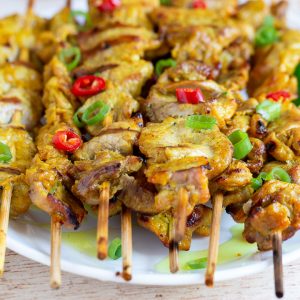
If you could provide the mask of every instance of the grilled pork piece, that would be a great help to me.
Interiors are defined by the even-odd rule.
[[[117,64],[124,61],[129,62],[133,62],[137,61],[144,56],[146,51],[154,50],[160,47],[161,43],[157,34],[144,28],[130,26],[118,25],[103,31],[95,29],[93,32],[82,33],[78,38],[78,43],[84,58],[83,67],[86,68],[92,68],[99,67],[104,64],[102,63]]]
[[[185,126],[186,119],[182,118],[176,119],[172,118],[168,118],[161,123],[148,123],[147,125],[142,131],[139,141],[140,150],[148,159],[148,163],[161,163],[170,160],[188,157],[203,157],[207,158],[211,169],[207,172],[209,180],[222,173],[229,165],[231,163],[233,151],[232,145],[226,136],[220,132],[217,126],[214,127],[208,130],[194,130]]]
[[[186,251],[190,249],[191,242],[192,236],[194,232],[197,234],[204,236],[208,236],[210,231],[212,213],[211,209],[203,205],[197,205],[187,219],[185,235],[181,242],[179,244],[179,250],[184,250]],[[169,247],[169,225],[170,221],[173,217],[171,211],[167,211],[153,216],[149,215],[142,214],[138,216],[138,224],[147,229],[151,231],[156,235],[157,235],[165,247]]]
[[[210,0],[206,0],[204,1],[203,1],[206,7],[204,7],[205,9],[212,10],[216,10],[220,12],[232,15],[236,12],[238,4],[238,0],[228,0],[222,1]],[[170,0],[170,5],[177,7],[183,7],[197,9],[197,6],[194,4],[198,1],[192,0]],[[201,9],[201,7],[198,8]]]
[[[131,118],[132,114],[136,112],[139,108],[139,104],[129,93],[123,92],[121,88],[114,85],[110,82],[106,82],[106,90],[101,93],[94,96],[88,99],[81,108],[82,112],[83,111],[95,102],[100,101],[109,105],[110,109],[109,113],[105,117],[102,123],[90,126],[87,126],[87,129],[90,134],[94,136],[101,134],[101,130],[114,122],[120,122],[126,121]]]
[[[0,67],[0,103],[1,107],[0,114],[0,124],[9,124],[11,121],[13,116],[17,110],[22,111],[22,117],[21,124],[25,125],[26,129],[31,130],[37,125],[40,119],[42,110],[41,98],[40,94],[42,89],[41,81],[41,77],[39,73],[30,67],[20,63],[16,63],[12,64],[6,64]]]
[[[110,198],[112,198],[117,192],[123,188],[119,178],[124,174],[129,174],[137,171],[141,168],[142,164],[141,158],[134,156],[129,156],[124,157],[116,152],[108,151],[98,152],[96,157],[92,160],[76,161],[73,166],[68,172],[75,178],[75,183],[72,188],[72,191],[76,197],[78,197],[81,201],[91,205],[99,205],[99,197],[101,190],[101,184],[107,181],[109,181],[111,185],[110,192]]]
[[[293,74],[300,59],[300,49],[298,46],[300,42],[300,38],[299,31],[287,29],[281,31],[279,41],[273,44],[271,48],[267,47],[263,47],[256,51],[254,68],[252,70],[250,74],[249,89],[250,95],[262,100],[264,100],[266,95],[272,91],[276,92],[281,90],[289,92],[291,95],[291,99],[295,99],[297,96],[297,81]]]
[[[184,187],[187,191],[189,196],[187,209],[189,213],[193,210],[194,206],[201,203],[206,203],[210,197],[208,189],[208,180],[206,174],[208,166],[207,160],[201,157],[187,158],[176,159],[163,164],[152,164],[145,170],[138,173],[135,177],[126,175],[122,176],[121,181],[123,189],[119,197],[122,202],[128,207],[138,212],[149,214],[155,214],[166,211],[177,205],[179,188]]]
[[[46,212],[51,216],[56,217],[59,222],[63,223],[66,227],[77,229],[85,216],[86,212],[83,206],[67,189],[65,183],[65,174],[60,171],[64,168],[68,167],[71,163],[65,158],[50,159],[45,162],[41,161],[37,155],[34,160],[31,168],[27,169],[26,176],[30,189],[30,197],[33,203],[42,210]],[[60,170],[57,169],[58,165]]]
[[[12,159],[7,163],[0,163],[0,186],[1,190],[9,181],[13,186],[13,192],[12,194],[10,212],[11,216],[16,217],[24,213],[29,209],[31,202],[29,195],[29,188],[25,180],[24,171],[29,167],[36,152],[35,146],[31,137],[25,129],[21,127],[10,125],[0,127],[0,141],[8,146],[12,155]]]
[[[94,25],[101,27],[110,27],[116,24],[136,26],[152,29],[152,25],[153,26],[148,17],[149,12],[151,12],[153,8],[157,7],[161,4],[159,0],[123,0],[120,6],[116,8],[113,12],[102,12],[97,8],[97,4],[99,4],[99,1],[89,0],[89,11],[91,15],[92,20]]]
[[[282,105],[282,110],[280,118],[269,124],[268,129],[269,134],[265,137],[264,142],[266,145],[267,152],[278,161],[284,162],[295,159],[295,157],[300,156],[300,149],[299,145],[300,139],[300,110],[293,104]]]
[[[140,133],[143,126],[142,114],[138,114],[132,118],[125,121],[115,122],[108,126],[102,129],[98,134],[90,140],[84,143],[81,148],[77,150],[74,154],[74,158],[77,160],[94,160],[98,153],[104,150],[114,151],[123,155],[131,155],[133,152],[133,146],[137,144]]]
[[[266,182],[251,198],[251,207],[245,222],[244,236],[248,242],[252,243],[256,242],[260,251],[268,250],[272,248],[272,234],[278,231],[282,232],[282,236],[283,240],[286,240],[294,235],[296,231],[300,228],[299,212],[300,208],[300,186],[297,184],[281,182],[276,180]]]
[[[215,82],[210,80],[204,81],[184,81],[167,84],[158,84],[153,87],[152,88],[148,97],[144,105],[147,117],[153,122],[161,122],[168,117],[184,117],[195,114],[201,114],[212,115],[217,119],[219,127],[223,128],[225,126],[225,122],[233,116],[237,108],[237,102],[239,96],[226,90]],[[179,103],[176,97],[176,88],[199,88],[202,92],[204,101],[197,104]]]
[[[76,77],[80,77],[85,75],[89,75],[98,74],[107,81],[111,81],[117,86],[122,86],[122,90],[128,92],[134,97],[140,96],[143,85],[151,78],[153,71],[153,67],[152,63],[141,59],[136,61],[130,62],[123,61],[118,63],[109,63],[105,62],[96,66],[89,68],[83,67],[85,66],[80,66],[71,73]]]

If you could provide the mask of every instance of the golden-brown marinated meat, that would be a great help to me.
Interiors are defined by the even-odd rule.
[[[207,0],[203,1],[205,5],[205,9],[211,10],[215,10],[221,13],[232,15],[236,12],[238,4],[238,0]],[[179,7],[194,8],[195,10],[194,6],[197,1],[193,0],[170,0],[170,5],[177,7]]]
[[[120,122],[126,121],[137,111],[139,107],[139,103],[127,92],[123,92],[121,87],[114,86],[111,82],[106,82],[106,90],[101,93],[94,96],[88,99],[81,108],[82,112],[83,111],[92,104],[98,101],[101,101],[109,106],[110,110],[105,117],[102,123],[86,127],[88,131],[91,135],[96,136],[101,133],[101,130],[114,122]]]
[[[32,160],[36,152],[36,148],[33,142],[32,138],[24,128],[17,126],[6,125],[8,126],[0,126],[0,141],[5,144],[9,147],[12,155],[12,159],[10,160],[9,164],[5,163],[0,163],[1,171],[5,171],[5,168],[17,170],[19,173],[23,173],[26,169],[26,168],[30,166]]]
[[[81,148],[77,150],[74,154],[74,158],[77,160],[92,160],[96,157],[98,153],[104,150],[114,151],[123,155],[129,155],[133,153],[133,146],[137,144],[140,133],[143,126],[142,114],[138,114],[132,118],[125,121],[119,122],[115,122],[101,130],[98,135],[94,137],[90,140],[84,143]]]
[[[29,208],[31,204],[31,201],[29,197],[29,188],[25,181],[24,172],[29,167],[36,152],[35,146],[31,137],[23,127],[18,126],[10,125],[0,127],[0,141],[8,146],[12,155],[12,159],[7,163],[0,163],[0,187],[3,188],[7,183],[11,183],[13,187],[10,210],[11,216],[16,217],[26,212]]]
[[[90,32],[82,33],[78,38],[78,43],[84,59],[83,66],[85,68],[94,68],[103,65],[103,63],[116,64],[124,61],[129,62],[133,62],[137,61],[144,56],[145,52],[159,48],[161,44],[157,34],[147,29],[131,26],[126,26],[120,25],[104,30],[97,30]]]
[[[194,232],[200,235],[204,236],[208,236],[210,231],[212,213],[211,209],[203,205],[197,205],[187,219],[186,225],[185,236],[179,244],[179,250],[189,250],[191,243],[192,235]],[[147,229],[151,231],[156,235],[157,235],[165,247],[169,247],[169,231],[170,221],[173,217],[171,211],[167,211],[153,216],[149,215],[144,215],[142,214],[138,216],[138,224]]]
[[[250,137],[250,141],[253,147],[251,151],[248,154],[246,158],[247,167],[248,167],[252,174],[258,174],[262,168],[267,158],[266,148],[264,143],[260,140],[255,138]]]
[[[129,156],[124,157],[116,152],[109,151],[105,151],[98,153],[97,157],[93,160],[76,161],[73,167],[68,171],[75,178],[75,183],[72,188],[72,191],[76,197],[78,197],[81,201],[91,205],[95,205],[99,204],[99,198],[102,183],[109,181],[110,183],[110,197],[113,197],[118,191],[122,189],[122,185],[120,182],[120,177],[124,174],[129,174],[137,171],[141,168],[142,164],[141,158],[134,156]]]
[[[281,182],[276,180],[266,182],[251,198],[251,208],[245,223],[244,236],[248,242],[252,243],[256,242],[259,250],[268,250],[272,248],[272,235],[278,231],[282,232],[282,238],[285,240],[293,236],[300,227],[300,186],[297,184]]]
[[[40,119],[42,110],[41,97],[42,86],[40,74],[32,68],[20,63],[16,63],[12,64],[5,64],[0,67],[0,103],[1,107],[0,114],[0,124],[9,124],[11,121],[13,116],[17,110],[22,111],[22,117],[21,124],[24,124],[28,130],[32,130],[38,123]]]
[[[166,211],[176,206],[178,202],[178,197],[179,189],[183,187],[188,193],[188,201],[187,210],[189,214],[197,204],[205,203],[209,200],[210,196],[208,188],[208,180],[206,174],[208,166],[207,160],[201,157],[190,158],[175,159],[163,164],[150,164],[144,173],[140,172],[135,177],[126,175],[121,178],[121,183],[124,189],[120,195],[121,201],[128,207],[138,212],[149,214],[155,214]]]
[[[267,150],[269,154],[277,160],[283,162],[294,159],[300,155],[300,149],[299,145],[300,139],[300,110],[293,104],[286,104],[282,106],[282,110],[280,118],[269,124],[268,129],[269,134],[265,137],[264,141]]]
[[[295,69],[300,60],[300,38],[299,31],[286,29],[281,31],[279,41],[268,47],[263,47],[256,52],[255,59],[255,63],[250,75],[249,88],[250,95],[259,99],[264,100],[266,95],[271,92],[274,92],[282,90],[291,93],[291,99],[297,98],[297,81],[294,75]]]
[[[89,10],[93,23],[98,27],[110,27],[113,25],[117,24],[135,26],[139,26],[151,29],[152,25],[148,17],[149,12],[151,12],[154,7],[158,7],[160,4],[160,0],[123,0],[120,6],[116,8],[113,12],[100,12],[97,7],[98,1],[93,0],[89,0]]]
[[[98,66],[90,68],[85,68],[84,66],[80,66],[71,73],[76,77],[80,77],[86,75],[98,74],[107,81],[111,81],[117,86],[122,86],[122,90],[128,92],[134,97],[140,96],[142,88],[148,79],[150,79],[153,73],[153,67],[152,63],[141,59],[140,60],[129,62],[124,61],[119,63],[111,64],[105,62],[101,64],[97,64]]]
[[[240,20],[246,21],[254,27],[257,28],[263,23],[265,17],[267,16],[268,12],[268,6],[264,0],[257,0],[255,1],[247,1],[239,6],[238,8],[236,17]]]
[[[221,128],[225,127],[225,122],[233,116],[237,108],[237,100],[240,97],[235,93],[228,91],[223,87],[211,80],[205,81],[184,81],[167,84],[158,84],[153,87],[152,88],[148,97],[144,104],[144,109],[148,118],[149,118],[151,122],[161,122],[168,117],[184,117],[195,114],[200,114],[211,115],[216,118],[219,126]],[[200,102],[199,104],[179,103],[176,97],[176,88],[198,88],[202,91],[204,102]]]
[[[214,68],[203,63],[203,62],[195,60],[187,60],[185,61],[176,63],[176,66],[167,69],[158,77],[157,83],[162,84],[167,84],[184,81],[197,81],[214,80],[216,81],[219,75],[220,71],[219,67]]]
[[[9,62],[15,61],[18,57],[22,60],[30,61],[29,60],[30,51],[34,49],[38,37],[45,28],[46,21],[39,17],[32,14],[32,12],[28,12],[25,16],[17,15],[13,15],[0,19],[0,65]]]
[[[51,18],[48,22],[47,26],[47,30],[45,30],[39,34],[35,47],[35,51],[37,55],[42,61],[44,63],[48,63],[55,55],[57,51],[61,46],[61,45],[67,41],[69,37],[75,36],[77,34],[77,30],[76,25],[71,15],[70,7],[65,7]]]
[[[77,228],[85,216],[86,212],[83,206],[67,189],[65,185],[65,174],[61,173],[61,169],[69,167],[70,163],[67,158],[56,158],[47,160],[47,162],[43,162],[36,156],[31,167],[26,172],[27,181],[30,187],[30,197],[33,203],[42,210],[55,217],[69,228]]]
[[[220,175],[213,180],[210,185],[210,191],[213,193],[218,190],[231,192],[244,187],[250,184],[252,178],[252,174],[244,161],[238,160],[233,160],[229,167]]]
[[[161,163],[170,160],[188,157],[206,157],[211,168],[207,173],[210,180],[222,173],[229,165],[231,163],[233,151],[232,145],[226,136],[220,132],[217,126],[214,127],[208,130],[194,130],[185,126],[186,119],[182,118],[176,119],[172,118],[168,118],[161,123],[148,123],[146,127],[143,129],[139,141],[140,150],[147,157],[149,162],[154,163]]]

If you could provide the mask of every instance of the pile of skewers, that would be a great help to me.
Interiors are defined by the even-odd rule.
[[[178,250],[189,250],[193,234],[210,237],[205,285],[212,286],[217,262],[221,218],[223,207],[238,223],[245,223],[243,236],[249,243],[257,243],[259,251],[273,250],[276,294],[279,298],[283,296],[281,243],[294,235],[299,228],[300,192],[300,111],[297,107],[300,83],[300,33],[285,26],[286,1],[274,1],[270,7],[262,1],[249,1],[239,6],[236,0],[217,1],[213,0],[141,0],[90,0],[88,13],[71,11],[71,1],[49,21],[33,15],[33,1],[29,1],[27,15],[8,17],[0,21],[1,38],[0,43],[0,180],[2,201],[0,215],[0,272],[3,273],[7,231],[9,215],[16,217],[28,211],[31,202],[51,216],[51,287],[59,287],[61,283],[60,262],[61,226],[77,229],[85,218],[89,206],[98,213],[97,242],[98,258],[104,260],[108,254],[108,218],[121,213],[123,278],[130,281],[132,274],[132,212],[136,213],[139,225],[153,232],[169,250],[170,272],[178,272]],[[240,94],[246,88],[250,97],[245,100]]]

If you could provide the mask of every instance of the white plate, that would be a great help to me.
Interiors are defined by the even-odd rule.
[[[140,227],[134,225],[133,232],[133,279],[130,283],[150,285],[178,285],[201,284],[204,280],[204,270],[190,271],[182,270],[176,274],[169,274],[168,269],[168,252],[154,235]],[[62,269],[69,272],[101,280],[123,282],[116,274],[122,268],[121,259],[116,261],[108,260],[102,262],[95,258],[95,231],[96,219],[91,213],[88,219],[82,226],[78,232],[64,232],[62,247]],[[249,245],[241,239],[241,225],[236,225],[228,215],[224,214],[221,229],[220,263],[216,273],[216,281],[227,280],[258,272],[264,269],[272,264],[271,252],[257,253],[255,245]],[[15,221],[11,220],[8,233],[8,248],[20,254],[43,264],[49,265],[50,242],[49,225],[49,217],[36,209],[32,209],[22,220]],[[181,266],[185,266],[186,261],[206,256],[201,250],[208,248],[208,238],[194,238],[190,252],[180,252]],[[283,249],[284,253],[283,260],[285,264],[290,262],[300,257],[300,233],[285,243]],[[37,0],[36,10],[41,16],[49,17],[61,6],[63,1],[59,0]],[[24,11],[27,2],[23,0],[14,0],[1,5],[0,17],[9,13]],[[290,26],[300,28],[299,18],[300,10],[300,2],[296,0],[290,0],[289,21]],[[119,216],[110,219],[110,238],[120,236]],[[85,1],[74,1],[74,6],[81,9],[85,7]],[[233,227],[238,232],[233,240],[230,231]],[[75,240],[81,247],[79,248],[71,243]]]

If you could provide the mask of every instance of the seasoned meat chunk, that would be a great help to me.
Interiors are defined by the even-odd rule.
[[[60,222],[71,228],[78,228],[86,213],[86,212],[83,206],[66,188],[64,184],[64,175],[57,170],[57,166],[66,165],[70,163],[64,161],[68,159],[63,158],[53,159],[43,163],[37,156],[34,160],[32,165],[26,172],[26,177],[30,190],[29,194],[33,203],[42,210],[46,212],[51,216],[55,217]]]
[[[122,176],[121,181],[123,186],[123,190],[120,196],[121,201],[127,206],[138,212],[149,214],[154,214],[166,211],[177,205],[179,188],[184,187],[188,194],[188,203],[187,210],[190,214],[196,204],[205,203],[210,199],[208,188],[208,182],[206,174],[207,160],[203,158],[193,158],[184,158],[170,161],[163,164],[154,164],[149,166],[144,172],[146,176],[141,172],[137,174],[136,178],[127,176]]]
[[[148,118],[149,118],[151,122],[161,122],[168,117],[184,117],[195,114],[202,114],[211,115],[217,119],[219,125],[222,129],[225,125],[225,122],[233,116],[237,108],[237,100],[240,98],[234,93],[229,92],[215,82],[210,80],[205,81],[184,81],[167,84],[158,84],[153,86],[147,99],[144,104],[144,109]],[[202,92],[204,101],[197,104],[179,103],[176,97],[176,88],[199,88]]]
[[[244,236],[248,242],[252,243],[256,242],[258,245],[258,249],[264,251],[272,248],[272,235],[277,231],[281,231],[283,240],[286,240],[294,235],[296,231],[300,228],[300,185],[273,180],[265,183],[252,197],[251,208],[245,223]]]
[[[138,171],[142,165],[142,161],[139,157],[133,156],[127,156],[125,157],[115,152],[103,151],[105,152],[99,153],[94,160],[75,161],[74,166],[68,171],[75,178],[75,183],[72,188],[72,192],[82,201],[91,205],[95,205],[99,204],[99,197],[101,190],[101,185],[106,181],[110,181],[110,197],[113,197],[117,191],[122,190],[123,187],[120,178],[123,174],[129,174]]]
[[[211,169],[207,172],[209,180],[222,173],[229,165],[231,163],[233,151],[232,145],[225,135],[220,132],[216,126],[208,130],[194,130],[185,126],[186,119],[182,118],[178,119],[168,118],[161,123],[148,123],[146,127],[143,128],[139,141],[139,146],[142,153],[147,157],[149,162],[161,163],[170,160],[188,157],[206,157],[209,163]]]
[[[209,235],[211,222],[211,209],[205,206],[201,205],[197,205],[192,212],[188,217],[186,225],[185,236],[179,244],[179,250],[183,250],[188,251],[190,248],[192,237],[193,232],[194,232],[200,235],[207,236]],[[169,247],[169,227],[170,221],[173,217],[171,211],[167,211],[153,216],[147,215],[142,214],[138,216],[138,224],[147,229],[148,229],[158,236],[161,241],[165,247]]]

